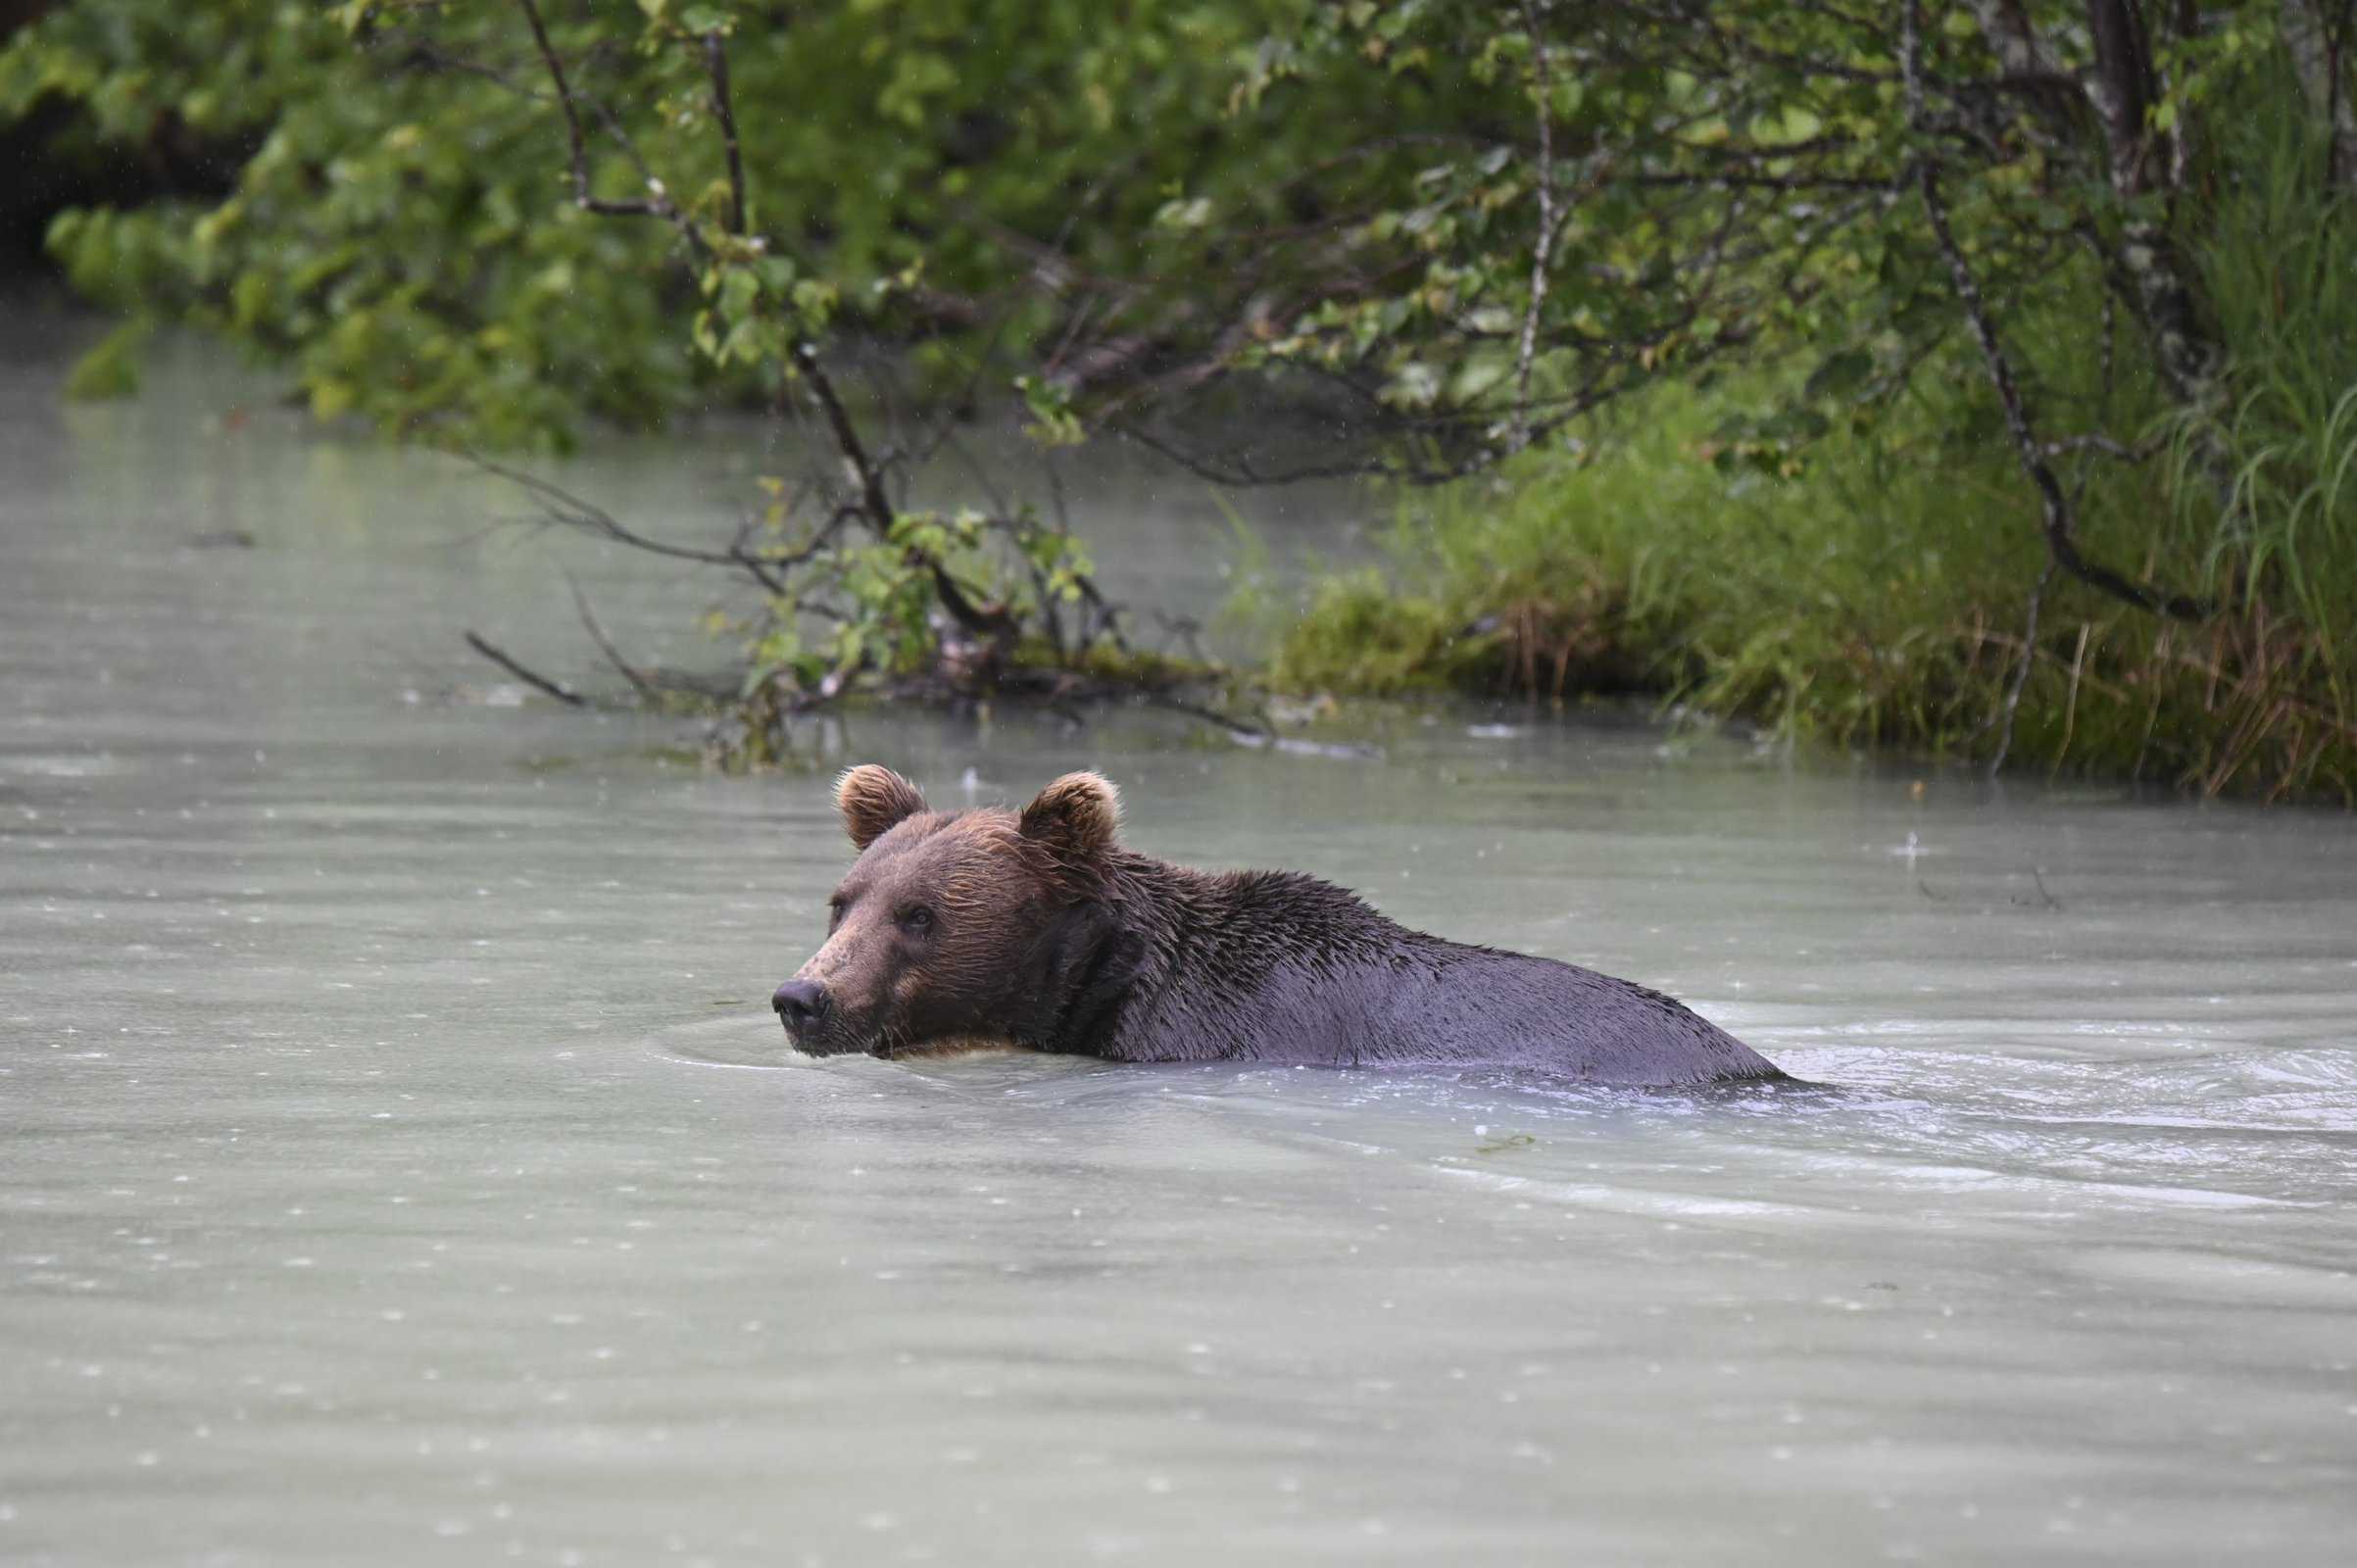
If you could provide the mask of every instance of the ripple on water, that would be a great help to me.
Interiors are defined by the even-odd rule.
[[[858,1054],[823,1058],[808,1056],[791,1048],[774,1019],[765,1014],[757,1017],[734,1008],[715,1016],[682,1021],[659,1031],[648,1043],[658,1055],[694,1066],[765,1071],[831,1068],[838,1070],[882,1068],[926,1075],[953,1074],[991,1061],[1090,1065],[1084,1058],[1053,1058],[1001,1040],[980,1037],[950,1040],[887,1060]]]
[[[731,1008],[714,1016],[685,1020],[659,1031],[648,1043],[659,1055],[692,1065],[753,1070],[776,1070],[816,1065],[813,1059],[792,1051],[773,1017]]]

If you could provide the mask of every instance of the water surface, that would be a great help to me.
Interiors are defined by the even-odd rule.
[[[0,1561],[62,1563],[1321,1562],[2339,1561],[2357,1527],[2357,826],[2342,816],[2184,805],[1755,753],[1629,724],[1452,710],[1370,721],[1379,762],[1244,751],[1169,716],[851,719],[826,761],[889,760],[952,803],[1020,797],[1058,770],[1095,764],[1123,785],[1132,843],[1197,864],[1290,864],[1349,882],[1410,924],[1591,964],[1673,991],[1830,1094],[1596,1094],[1498,1076],[1101,1066],[1047,1058],[813,1063],[787,1054],[764,999],[821,936],[823,898],[848,858],[818,773],[739,780],[681,765],[676,722],[526,704],[456,640],[466,625],[591,680],[560,564],[639,656],[694,663],[706,587],[687,573],[479,531],[515,499],[437,460],[315,436],[200,359],[132,406],[60,409],[53,343],[0,370]],[[1226,525],[1200,486],[1128,474],[1075,497],[1104,557],[1207,601]],[[611,445],[567,479],[686,528],[734,505],[711,437]],[[1332,496],[1270,526],[1320,547],[1351,516]]]

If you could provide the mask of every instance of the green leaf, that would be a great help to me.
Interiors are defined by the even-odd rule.
[[[75,401],[99,401],[133,397],[140,387],[139,353],[151,331],[150,323],[136,319],[119,325],[77,360],[67,376],[65,394]]]
[[[1825,357],[1807,378],[1802,395],[1811,400],[1846,398],[1866,382],[1875,368],[1871,356],[1858,349],[1842,349]]]

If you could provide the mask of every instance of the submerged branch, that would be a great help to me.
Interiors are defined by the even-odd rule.
[[[464,632],[464,639],[474,651],[528,685],[569,706],[587,707],[587,699],[559,682],[535,672],[470,629]]]
[[[608,661],[632,686],[645,701],[653,702],[660,699],[660,691],[652,680],[624,659],[596,617],[586,597],[576,580],[568,573],[564,573],[582,626]]]

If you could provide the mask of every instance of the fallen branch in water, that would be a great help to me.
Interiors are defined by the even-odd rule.
[[[497,664],[519,680],[567,705],[577,707],[587,707],[587,699],[560,683],[535,672],[470,629],[464,633],[465,640],[475,652]]]
[[[2038,895],[2038,900],[2043,907],[2059,911],[2063,906],[2062,903],[2049,892],[2043,882],[2039,868],[2033,866],[2030,871]],[[2032,902],[2017,896],[2010,901],[2019,906],[2027,906]]]
[[[596,617],[577,581],[568,572],[564,574],[584,629],[612,665],[628,680],[644,701],[657,702],[662,694],[651,679],[624,660]]]
[[[1221,729],[1231,738],[1243,744],[1257,746],[1265,743],[1271,736],[1267,727],[1237,718],[1209,707],[1171,696],[1156,694],[1146,699],[1150,705],[1199,719]]]
[[[1269,749],[1288,755],[1311,756],[1350,760],[1383,760],[1385,753],[1378,747],[1361,743],[1318,741],[1276,733],[1273,724],[1252,722],[1235,717],[1215,709],[1163,693],[1149,693],[1143,700],[1150,706],[1191,716],[1219,728],[1233,743],[1252,749]]]

